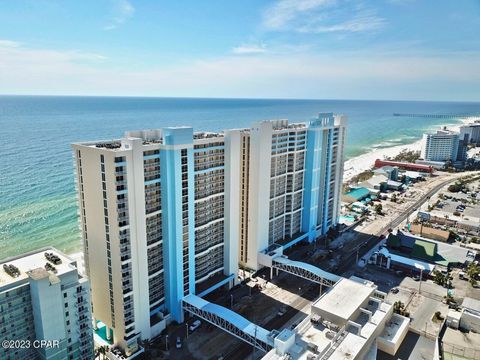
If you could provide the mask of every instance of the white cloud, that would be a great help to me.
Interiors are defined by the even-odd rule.
[[[8,47],[12,48],[19,47],[20,45],[20,43],[15,41],[9,40],[1,40],[0,38],[0,47]]]
[[[109,59],[105,56],[100,54],[83,52],[75,50],[72,51],[69,51],[65,52],[65,54],[69,60],[80,62],[103,62]]]
[[[385,19],[376,15],[374,9],[368,8],[362,1],[352,2],[345,0],[278,0],[274,5],[267,8],[263,15],[263,24],[266,29],[274,31],[292,31],[304,33],[354,32],[361,32],[381,29],[385,24]]]
[[[256,45],[252,44],[250,45],[245,44],[239,46],[232,49],[232,52],[235,54],[245,55],[254,54],[258,54],[265,53],[267,50],[265,45],[264,44]]]
[[[355,15],[352,19],[343,22],[330,25],[314,24],[306,25],[297,29],[298,32],[315,33],[344,32],[355,32],[372,31],[380,29],[385,26],[385,19],[378,17],[372,12],[366,12]]]
[[[121,68],[110,60],[108,67],[96,60],[100,55],[72,51],[35,50],[22,47],[0,47],[0,94],[128,95],[135,96],[167,96],[323,98],[418,99],[474,100],[480,76],[476,66],[480,57],[480,53],[458,53],[447,56],[443,54],[426,56],[422,54],[410,55],[382,52],[337,52],[326,55],[296,54],[281,54],[269,53],[242,57],[233,55],[220,58],[183,62],[179,65],[164,67],[154,67],[144,71]]]
[[[272,6],[267,9],[264,14],[264,25],[270,29],[281,29],[298,16],[315,9],[335,4],[337,0],[279,0]]]
[[[126,21],[134,15],[135,9],[131,3],[127,0],[114,0],[113,15],[113,19],[108,25],[103,28],[106,30],[111,30],[115,29],[119,26],[126,22]]]

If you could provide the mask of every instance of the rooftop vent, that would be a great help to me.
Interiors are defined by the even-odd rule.
[[[46,259],[52,263],[56,265],[58,265],[62,263],[62,261],[58,256],[53,253],[45,252],[44,254]]]
[[[52,273],[57,273],[57,271],[56,267],[50,264],[51,263],[46,263],[45,266],[45,270],[50,271],[54,272]]]
[[[97,143],[94,145],[98,148],[116,149],[121,147],[121,143],[119,142],[110,142],[106,143],[107,142],[103,143]]]
[[[20,276],[20,272],[18,268],[16,266],[9,264],[4,264],[3,267],[4,271],[9,275],[12,277],[16,278],[16,277]]]

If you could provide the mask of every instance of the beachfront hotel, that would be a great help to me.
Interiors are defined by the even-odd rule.
[[[138,339],[150,339],[159,334],[169,321],[183,322],[182,300],[190,294],[203,296],[223,285],[233,286],[238,280],[238,268],[260,269],[256,254],[274,244],[288,247],[303,239],[314,241],[337,224],[343,167],[343,150],[345,138],[346,117],[325,113],[306,124],[290,124],[285,120],[255,122],[250,128],[228,130],[219,133],[194,132],[190,126],[127,132],[121,140],[99,141],[73,144],[86,271],[91,280],[94,323],[106,325],[105,337],[131,355],[138,350]]]
[[[459,133],[447,130],[444,128],[432,134],[423,134],[423,139],[421,153],[421,158],[426,161],[440,162],[453,161],[451,162],[464,161],[466,157],[466,146],[468,142],[468,135],[464,135],[460,137]]]
[[[45,249],[5,259],[0,265],[0,337],[2,344],[0,351],[0,359],[93,359],[93,352],[92,321],[90,307],[90,288],[88,280],[78,272],[76,262],[57,250],[52,248]]]

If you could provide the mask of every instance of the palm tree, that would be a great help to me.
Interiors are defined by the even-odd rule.
[[[107,346],[101,346],[97,348],[96,348],[94,353],[95,359],[106,359],[106,354],[109,350],[109,347]]]
[[[468,274],[470,284],[474,287],[477,285],[477,278],[480,274],[480,267],[474,263],[470,263],[467,269],[467,276]]]

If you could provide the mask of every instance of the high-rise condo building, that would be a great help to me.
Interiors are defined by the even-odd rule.
[[[90,307],[90,288],[88,280],[78,273],[76,262],[53,248],[29,253],[3,260],[0,266],[0,337],[3,346],[0,350],[0,359],[93,359],[93,350],[92,321]]]
[[[201,293],[207,286],[232,280],[237,272],[238,264],[236,255],[237,249],[225,241],[225,140],[223,134],[211,133],[194,133],[189,126],[148,131],[129,132],[120,141],[74,144],[86,270],[92,277],[91,281],[95,320],[101,320],[107,327],[107,336],[130,353],[136,352],[137,337],[150,338],[161,332],[169,319],[183,321],[181,298],[191,293]]]
[[[323,114],[308,124],[289,124],[287,120],[266,121],[255,123],[249,130],[228,130],[225,135],[240,149],[229,159],[231,172],[225,175],[230,178],[238,178],[239,200],[239,210],[231,214],[236,217],[233,228],[238,230],[237,234],[230,237],[239,239],[239,264],[253,270],[258,270],[257,254],[272,244],[290,245],[303,239],[312,241],[323,235],[333,226],[337,224],[339,209],[339,202],[343,171],[343,152],[345,137],[346,117]]]
[[[149,339],[160,333],[169,321],[183,321],[182,299],[189,294],[203,295],[220,286],[237,282],[238,266],[258,270],[257,253],[274,243],[288,246],[304,239],[315,240],[337,224],[343,167],[343,152],[346,118],[327,113],[306,124],[289,124],[287,120],[265,121],[253,124],[252,128],[229,130],[220,133],[194,132],[190,126],[127,132],[123,139],[73,144],[86,269],[91,281],[94,320],[106,324],[108,337],[130,354],[136,351],[138,338]]]
[[[460,126],[459,130],[460,138],[463,139],[467,134],[468,136],[468,143],[480,143],[480,120],[477,120],[475,123],[467,124]]]
[[[460,161],[464,161],[466,157],[466,146],[468,142],[468,135],[463,134],[461,138],[459,133],[447,130],[444,128],[432,134],[424,134],[422,143],[421,156],[424,160],[431,161],[454,161],[452,162]]]

